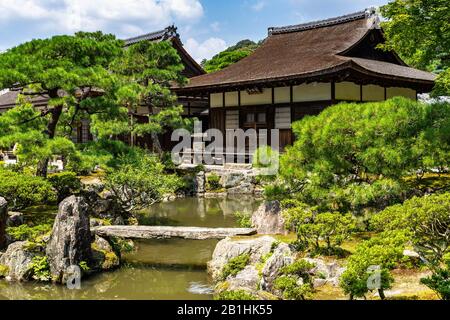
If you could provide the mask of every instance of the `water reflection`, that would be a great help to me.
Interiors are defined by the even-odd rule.
[[[113,272],[101,274],[82,280],[82,290],[69,290],[63,286],[48,285],[39,283],[9,283],[5,281],[0,281],[0,299],[27,300],[35,299],[40,300],[50,299],[61,300],[105,299],[162,300],[206,300],[212,298],[211,283],[206,271],[206,264],[211,257],[218,240],[197,241],[193,240],[172,239],[165,240],[137,241],[137,251],[124,256],[125,266]],[[140,215],[140,223],[146,225],[160,225],[210,227],[237,227],[234,211],[255,211],[259,203],[250,197],[246,198],[213,199],[203,199],[191,198],[181,199],[171,202],[158,204]]]

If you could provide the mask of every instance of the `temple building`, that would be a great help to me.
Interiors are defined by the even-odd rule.
[[[434,74],[409,67],[396,53],[382,50],[377,47],[385,41],[379,18],[372,9],[339,17],[291,26],[269,28],[267,37],[259,48],[249,56],[222,70],[207,75],[201,66],[185,50],[175,27],[171,26],[159,31],[124,40],[125,48],[141,41],[170,41],[180,56],[185,67],[183,74],[190,80],[186,86],[172,88],[177,95],[179,103],[184,106],[184,116],[203,120],[203,130],[214,128],[224,132],[228,129],[280,129],[280,149],[294,142],[291,124],[307,115],[316,115],[329,106],[344,101],[357,102],[382,101],[399,95],[417,100],[417,94],[431,92],[435,79]],[[19,90],[0,93],[0,113],[15,106]],[[88,121],[82,121],[79,125],[73,138],[75,142],[86,142],[92,139]],[[175,143],[170,141],[170,132],[162,137],[163,148],[169,151]],[[46,105],[48,99],[44,96],[36,96],[31,100],[37,107]],[[147,148],[150,142],[147,136],[131,142]],[[137,121],[148,121],[148,117],[144,114],[136,116]],[[121,137],[122,140],[130,142],[131,137]]]
[[[254,53],[240,61],[220,71],[191,78],[189,84],[181,88],[174,88],[181,100],[197,100],[207,104],[209,111],[209,127],[218,129],[224,132],[228,129],[280,129],[280,148],[293,143],[291,124],[307,115],[316,115],[329,106],[343,101],[364,102],[385,100],[398,95],[413,99],[417,99],[417,94],[431,91],[434,85],[435,74],[408,67],[395,52],[389,52],[379,49],[378,45],[386,41],[374,9],[330,19],[303,24],[281,27],[269,28],[268,36],[263,43]]]

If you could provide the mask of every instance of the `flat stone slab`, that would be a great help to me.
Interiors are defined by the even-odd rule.
[[[147,226],[101,226],[101,227],[92,227],[90,231],[99,236],[110,237],[116,237],[128,239],[164,239],[177,238],[195,240],[220,239],[236,236],[249,236],[254,235],[257,233],[256,229],[246,228],[210,228],[188,227],[163,227],[157,226],[153,227]]]

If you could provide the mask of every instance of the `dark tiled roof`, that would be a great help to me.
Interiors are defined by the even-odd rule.
[[[8,91],[3,94],[0,94],[0,112],[3,112],[2,111],[13,107],[16,106],[17,97],[18,97],[20,91],[15,90],[13,91]],[[48,100],[48,96],[44,95],[37,95],[35,96],[30,96],[29,98],[32,103],[36,106],[45,106]]]
[[[272,82],[307,79],[316,76],[331,75],[340,71],[351,70],[361,71],[374,77],[389,78],[394,81],[399,79],[421,85],[431,86],[435,78],[433,74],[401,65],[385,62],[351,57],[344,53],[357,45],[378,27],[379,18],[370,11],[363,11],[358,13],[306,24],[269,29],[269,36],[264,42],[253,54],[226,68],[217,72],[191,78],[187,87],[176,89],[180,91],[200,91],[205,88],[216,89],[220,88],[263,84]]]
[[[170,26],[162,30],[142,35],[124,40],[125,44],[125,46],[129,46],[136,43],[143,41],[160,41],[167,40],[173,37],[175,37],[179,38],[179,36],[177,32],[177,28],[174,26]]]
[[[355,13],[333,18],[301,24],[288,26],[278,27],[273,27],[269,28],[269,35],[285,33],[302,31],[324,27],[331,26],[348,22],[361,19],[370,16],[370,12],[366,11],[362,11]]]

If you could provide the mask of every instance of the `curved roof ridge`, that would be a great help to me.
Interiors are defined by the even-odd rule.
[[[160,40],[165,40],[172,37],[179,37],[177,32],[177,28],[173,25],[171,25],[162,30],[157,31],[130,38],[122,40],[125,42],[125,46],[129,46],[136,43],[143,41],[149,40],[152,41],[162,39]]]
[[[375,8],[371,8],[361,11],[336,17],[323,20],[319,20],[311,22],[301,24],[293,25],[278,27],[269,27],[268,32],[269,36],[279,34],[309,30],[318,28],[331,26],[335,25],[349,22],[361,19],[365,19],[377,14],[376,13]]]

